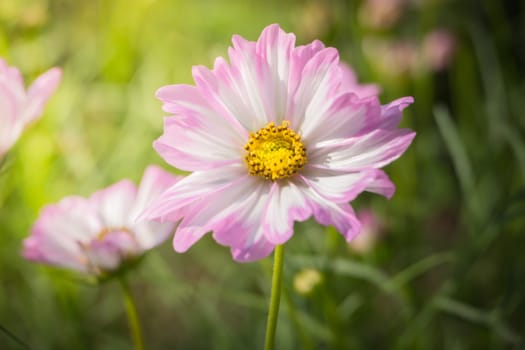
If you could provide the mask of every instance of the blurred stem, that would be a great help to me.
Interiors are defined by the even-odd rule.
[[[0,332],[4,333],[6,335],[15,342],[19,345],[23,347],[25,349],[30,349],[30,347],[19,338],[7,329],[0,325]]]
[[[140,323],[135,303],[133,298],[128,284],[124,276],[119,278],[119,280],[123,294],[124,302],[131,334],[133,341],[135,350],[144,350],[144,346],[143,341]]]
[[[301,345],[301,349],[306,350],[313,350],[314,348],[311,340],[305,332],[300,320],[297,314],[292,298],[286,288],[283,288],[283,295],[286,303],[288,307],[288,312],[291,319],[296,329],[300,339]]]
[[[283,264],[284,250],[284,245],[277,245],[274,254],[274,260],[272,280],[272,284],[270,304],[269,308],[264,349],[267,350],[273,350],[275,343],[275,337],[281,292]]]

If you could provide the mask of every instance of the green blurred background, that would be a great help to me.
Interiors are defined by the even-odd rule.
[[[191,82],[191,65],[211,65],[216,56],[226,54],[233,33],[255,41],[264,26],[277,21],[285,30],[295,32],[300,45],[317,38],[340,50],[342,58],[357,70],[361,82],[377,82],[382,88],[382,103],[409,94],[417,101],[405,113],[403,125],[418,131],[414,143],[400,160],[386,169],[398,187],[393,200],[364,194],[353,203],[358,211],[372,209],[383,226],[365,248],[349,247],[337,233],[310,221],[296,225],[296,233],[286,247],[284,291],[277,337],[277,349],[522,349],[525,345],[525,130],[525,4],[511,0],[438,0],[228,1],[108,0],[78,1],[56,0],[1,0],[0,5],[0,55],[23,72],[27,82],[54,65],[64,68],[63,81],[47,106],[43,118],[29,128],[9,154],[0,177],[0,349],[24,349],[13,335],[32,349],[131,349],[119,285],[110,281],[98,287],[82,283],[72,273],[29,263],[20,256],[21,244],[42,206],[71,194],[87,195],[125,177],[138,181],[146,165],[163,162],[150,145],[161,134],[163,112],[153,94],[160,85]],[[233,263],[228,250],[206,237],[185,254],[174,253],[169,242],[149,253],[130,279],[142,319],[147,349],[262,349],[270,284],[271,259],[249,264]],[[436,30],[447,40],[430,39]]]

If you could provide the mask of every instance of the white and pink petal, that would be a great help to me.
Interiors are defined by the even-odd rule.
[[[35,80],[29,88],[27,94],[27,102],[23,113],[20,117],[22,121],[26,124],[36,119],[42,114],[44,106],[47,101],[56,89],[62,78],[62,71],[58,68],[52,68],[41,75]]]
[[[235,142],[231,142],[230,135],[221,132],[220,128],[215,129],[215,134],[206,121],[198,121],[197,119],[184,115],[185,116],[169,117],[165,118],[164,123],[164,133],[155,141],[153,145],[155,149],[163,158],[167,162],[171,165],[180,169],[188,171],[197,171],[220,167],[228,164],[239,163],[240,146]]]
[[[286,116],[291,123],[293,129],[298,131],[302,134],[306,133],[312,128],[318,125],[320,119],[329,106],[326,102],[336,97],[341,80],[339,72],[339,56],[337,50],[333,48],[326,48],[317,52],[304,66],[297,89],[293,95],[289,95]]]
[[[134,183],[129,180],[122,180],[108,187],[93,193],[89,199],[90,203],[96,212],[101,221],[106,228],[115,228],[126,227],[129,222],[129,216],[137,195],[137,189]]]
[[[223,245],[233,246],[242,245],[248,231],[252,230],[252,226],[259,227],[260,221],[251,222],[247,221],[247,217],[261,217],[262,206],[261,202],[267,194],[265,182],[248,175],[232,185],[210,194],[204,198],[202,198],[187,209],[186,214],[177,229],[173,243],[176,251],[185,251],[205,234],[212,231],[215,239]]]
[[[58,240],[51,239],[42,235],[32,235],[24,240],[23,245],[22,254],[25,259],[36,262],[43,263],[74,270],[80,272],[88,272],[87,261],[84,255],[80,250],[78,244],[75,249],[64,245]]]
[[[288,82],[288,96],[293,96],[296,92],[297,89],[300,84],[303,72],[304,67],[313,56],[325,48],[324,44],[320,40],[316,40],[311,43],[307,45],[299,46],[293,49],[291,55],[290,60],[290,64]]]
[[[17,104],[16,99],[11,90],[7,85],[0,82],[0,153],[0,157],[7,152],[19,137],[24,127],[24,125],[18,117],[20,106]]]
[[[273,121],[279,125],[285,117],[288,94],[288,85],[291,55],[293,49],[295,44],[295,35],[285,32],[276,24],[268,26],[264,29],[256,44],[256,51],[258,66],[259,81],[263,95],[269,120]]]
[[[361,99],[356,95],[352,93],[344,93],[326,103],[327,109],[322,112],[317,120],[317,124],[312,124],[309,129],[302,129],[302,137],[308,148],[316,148],[320,142],[323,145],[333,144],[336,145],[347,139],[369,132],[377,127],[380,121],[380,115],[381,107],[377,98],[373,96],[365,99]]]
[[[357,196],[368,188],[375,180],[376,174],[375,169],[367,169],[362,171],[350,172],[342,172],[321,168],[316,168],[308,165],[300,175],[304,179],[305,183],[319,195],[327,200],[338,203],[343,202],[348,202],[354,200]]]
[[[390,179],[387,174],[383,171],[375,168],[374,173],[374,178],[367,186],[365,190],[371,192],[381,195],[389,199],[394,195],[396,188],[394,184]]]
[[[262,232],[262,228],[259,228],[249,234],[249,238],[246,242],[244,246],[238,247],[232,247],[231,252],[232,256],[236,261],[244,263],[256,261],[264,258],[271,254],[275,247],[275,245],[271,243],[267,240]]]
[[[163,102],[163,110],[169,113],[177,115],[183,115],[197,120],[193,123],[198,123],[202,128],[207,127],[212,131],[220,128],[220,134],[224,135],[226,140],[235,144],[239,139],[244,139],[247,134],[245,129],[233,115],[223,108],[216,108],[218,107],[209,96],[204,95],[202,91],[191,85],[179,84],[161,87],[156,93],[156,97]]]
[[[267,202],[262,217],[262,226],[267,240],[273,244],[282,244],[289,240],[293,234],[294,224],[295,221],[304,221],[312,215],[312,210],[308,198],[305,194],[306,186],[302,181],[286,180],[273,183],[268,195]]]
[[[236,165],[195,172],[185,177],[167,190],[151,202],[148,208],[141,214],[140,219],[160,220],[161,222],[168,221],[179,221],[183,216],[183,209],[188,207],[199,200],[208,196],[227,187],[234,186],[238,182],[243,181],[243,178],[249,176],[244,165]]]
[[[337,144],[330,142],[325,145],[321,143],[317,144],[317,148],[310,149],[308,155],[309,161],[312,166],[340,171],[347,171],[351,172],[369,168],[380,168],[390,163],[401,156],[411,143],[416,133],[408,129],[395,129],[391,130],[383,129],[377,129],[367,134],[351,138]]]
[[[128,216],[128,226],[134,233],[138,242],[144,250],[149,249],[165,241],[175,228],[176,223],[171,222],[161,223],[145,220],[137,221],[137,217],[149,206],[152,201],[160,196],[166,190],[182,179],[182,176],[175,176],[171,174],[159,167],[151,165],[147,167],[142,178],[134,204]]]
[[[72,196],[63,199],[57,204],[47,206],[42,209],[39,217],[31,229],[31,236],[25,239],[22,254],[29,260],[45,262],[54,265],[70,268],[85,272],[85,259],[81,248],[88,244],[104,227],[89,202],[82,197]]]
[[[258,77],[255,57],[251,57],[250,62],[245,62],[243,67],[239,67],[234,65],[228,65],[224,59],[220,58],[216,59],[213,72],[202,66],[193,67],[193,75],[197,88],[215,110],[229,118],[234,118],[247,130],[256,130],[268,122],[269,114],[261,90],[261,84],[257,81]],[[235,50],[231,49],[230,55],[235,55]]]
[[[328,201],[314,193],[311,193],[311,197],[314,217],[320,224],[328,226],[334,226],[341,235],[348,241],[350,241],[358,235],[361,229],[361,225],[349,203],[336,203]]]
[[[414,102],[414,98],[409,96],[407,97],[403,97],[393,101],[388,104],[384,105],[381,109],[381,124],[377,127],[388,129],[395,129],[399,124],[402,118],[402,111],[407,107]]]

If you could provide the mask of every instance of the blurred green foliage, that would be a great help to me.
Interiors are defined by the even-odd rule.
[[[0,349],[23,349],[17,338],[32,349],[129,349],[131,345],[118,284],[109,282],[99,287],[82,284],[69,272],[27,263],[18,252],[42,206],[71,194],[87,195],[124,177],[138,180],[147,164],[163,162],[150,145],[161,134],[163,114],[153,92],[162,85],[191,82],[191,65],[211,65],[216,56],[225,55],[233,33],[255,40],[264,26],[277,21],[303,44],[317,38],[339,49],[344,60],[352,64],[363,82],[376,82],[383,87],[382,102],[412,94],[417,102],[406,111],[403,124],[418,131],[413,145],[401,159],[386,169],[399,188],[391,201],[368,194],[356,199],[355,208],[372,208],[383,221],[384,232],[370,250],[359,253],[349,248],[340,235],[311,221],[296,225],[296,234],[287,246],[283,300],[277,337],[278,349],[516,349],[524,347],[525,321],[525,117],[525,46],[525,10],[517,1],[432,0],[402,1],[399,12],[374,13],[363,1],[151,0],[123,1],[12,0],[0,2],[0,55],[23,72],[28,82],[50,67],[61,66],[65,77],[46,109],[44,117],[29,128],[9,154],[0,177]],[[261,349],[264,335],[271,259],[251,264],[234,264],[227,249],[205,238],[184,255],[174,253],[169,243],[149,254],[130,279],[144,325],[147,349]],[[426,35],[438,28],[447,28],[455,38],[454,53],[449,63],[437,71],[422,60]],[[293,279],[304,269],[316,269],[322,275],[307,295],[294,290]]]

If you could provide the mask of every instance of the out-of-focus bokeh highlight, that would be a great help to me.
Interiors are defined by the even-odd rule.
[[[212,65],[215,56],[225,56],[233,33],[255,40],[264,26],[277,22],[287,31],[296,33],[298,44],[318,39],[339,49],[343,60],[355,69],[362,83],[379,83],[383,103],[410,94],[417,102],[405,111],[403,124],[417,132],[416,140],[403,157],[386,169],[398,188],[391,201],[371,194],[362,196],[353,203],[357,211],[371,211],[381,223],[365,250],[347,245],[341,236],[310,221],[294,226],[297,232],[286,248],[284,288],[277,337],[278,349],[516,349],[525,346],[525,74],[525,8],[519,1],[467,0],[286,0],[172,1],[166,0],[108,1],[18,0],[0,2],[0,57],[20,69],[28,83],[54,65],[63,68],[63,80],[46,107],[43,117],[28,128],[2,161],[0,183],[0,349],[24,349],[17,339],[33,349],[129,349],[131,345],[118,284],[109,282],[97,287],[84,283],[70,272],[29,263],[20,256],[23,241],[42,207],[72,193],[84,196],[125,178],[138,182],[147,164],[165,165],[150,145],[161,133],[163,113],[154,95],[157,88],[172,83],[192,83],[191,65]],[[216,245],[209,236],[185,254],[176,254],[168,243],[148,254],[130,279],[144,327],[147,349],[257,349],[263,344],[272,260],[249,264],[234,263],[227,248]]]

